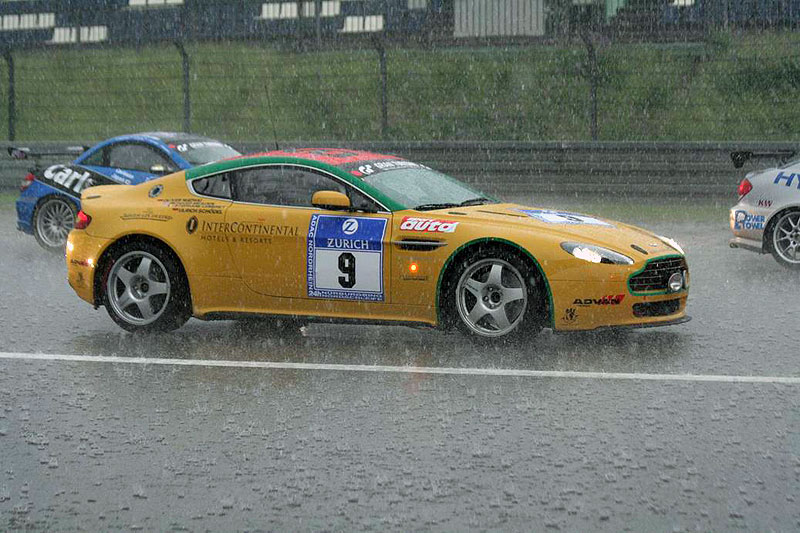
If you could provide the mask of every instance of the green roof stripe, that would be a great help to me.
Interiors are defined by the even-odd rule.
[[[308,166],[329,173],[339,178],[378,201],[391,211],[398,211],[408,209],[408,207],[397,202],[369,184],[338,167],[311,159],[287,157],[261,156],[237,158],[194,167],[185,171],[186,181],[198,178],[247,167],[270,164],[290,164]]]

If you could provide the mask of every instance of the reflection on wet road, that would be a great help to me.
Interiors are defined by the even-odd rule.
[[[83,529],[455,530],[460,529],[674,530],[764,529],[789,530],[800,528],[800,387],[785,384],[648,382],[575,379],[195,367],[51,361],[0,360],[0,528]],[[677,238],[687,249],[692,275],[689,324],[658,329],[561,335],[548,332],[521,345],[478,346],[460,335],[407,327],[320,325],[274,331],[259,322],[190,322],[174,334],[136,337],[120,331],[104,313],[80,301],[67,286],[62,260],[47,255],[27,236],[0,229],[2,283],[0,351],[130,357],[464,368],[780,376],[800,376],[796,335],[798,274],[781,269],[771,258],[728,249],[725,215],[648,223],[646,208],[634,221]],[[12,227],[12,213],[0,211],[0,228]]]

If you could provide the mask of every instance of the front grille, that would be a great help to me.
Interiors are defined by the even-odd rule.
[[[655,302],[638,303],[633,306],[633,314],[637,317],[653,317],[670,315],[678,312],[680,305],[680,299],[673,299],[675,300],[670,300]]]
[[[650,260],[642,271],[632,276],[629,281],[630,291],[635,292],[662,291],[667,290],[668,281],[671,275],[677,272],[682,272],[688,268],[684,257],[671,257],[669,258]]]

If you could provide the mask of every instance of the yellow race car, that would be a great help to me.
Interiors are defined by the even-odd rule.
[[[188,318],[221,319],[268,315],[315,320],[418,324],[448,328],[454,326],[473,336],[495,338],[534,333],[545,326],[558,330],[585,330],[611,326],[654,326],[684,323],[689,279],[687,262],[677,242],[625,224],[584,215],[499,202],[458,181],[422,165],[393,156],[337,149],[302,149],[245,156],[193,168],[135,186],[97,186],[84,190],[74,230],[69,234],[66,257],[69,283],[81,298],[97,307],[103,305],[116,323],[130,331],[163,331],[180,327]]]

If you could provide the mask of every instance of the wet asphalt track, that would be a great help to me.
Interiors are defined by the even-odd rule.
[[[431,530],[478,529],[511,530],[795,530],[800,528],[800,384],[615,380],[589,378],[365,372],[0,359],[0,528],[67,529]],[[266,362],[659,374],[800,377],[797,322],[800,275],[783,270],[769,257],[728,249],[725,215],[648,224],[647,209],[631,220],[674,237],[686,246],[692,275],[688,325],[648,330],[541,336],[524,346],[477,347],[458,335],[399,327],[313,325],[300,332],[267,333],[235,322],[206,323],[194,320],[174,334],[141,338],[122,333],[104,313],[78,300],[66,283],[63,262],[41,251],[32,239],[13,230],[13,212],[6,206],[0,210],[0,352]]]

